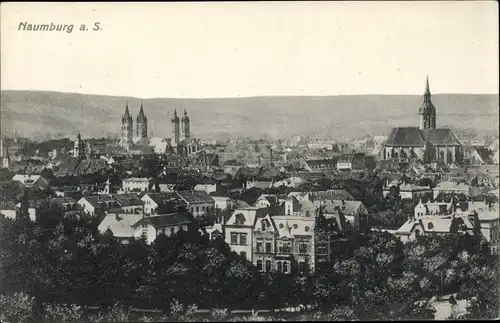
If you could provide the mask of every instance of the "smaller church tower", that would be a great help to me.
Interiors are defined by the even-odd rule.
[[[421,105],[419,110],[420,120],[420,124],[419,128],[422,130],[432,129],[436,129],[436,110],[431,100],[431,96],[428,77],[426,79],[426,87],[424,95],[424,99]]]
[[[182,133],[183,139],[189,139],[190,137],[190,120],[188,116],[186,109],[184,112],[184,116],[182,118]]]
[[[137,138],[139,142],[140,140],[147,139],[148,135],[147,136],[148,130],[147,118],[144,113],[143,108],[142,100],[141,102],[140,111],[136,119],[136,138]]]
[[[177,114],[177,112],[175,108],[174,110],[174,114],[171,120],[173,131],[173,137],[174,143],[177,145],[179,143],[180,139],[180,120]]]
[[[83,158],[85,154],[85,149],[84,144],[81,138],[81,134],[79,133],[77,136],[77,138],[74,143],[73,156],[75,158]]]
[[[128,106],[128,101],[126,104],[125,113],[122,117],[121,137],[120,144],[123,147],[128,149],[131,143],[132,143],[133,129],[133,120],[131,115],[130,114]]]

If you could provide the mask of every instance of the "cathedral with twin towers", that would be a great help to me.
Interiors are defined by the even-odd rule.
[[[122,116],[121,127],[121,133],[120,146],[129,152],[140,150],[145,150],[144,148],[150,147],[157,153],[174,153],[185,156],[194,154],[200,151],[200,144],[198,140],[191,138],[190,125],[190,119],[185,109],[182,118],[179,117],[175,108],[171,119],[172,131],[172,138],[161,138],[165,143],[165,149],[157,149],[157,147],[151,147],[156,145],[148,136],[148,119],[145,114],[142,100],[140,110],[136,118],[135,137],[134,134],[133,119],[129,109],[128,102],[126,103],[125,112]]]

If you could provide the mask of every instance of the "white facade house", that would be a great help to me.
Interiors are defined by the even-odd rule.
[[[252,238],[253,237],[252,233],[256,217],[259,215],[266,213],[266,209],[261,209],[254,207],[235,209],[232,216],[228,220],[225,226],[225,240],[233,251],[246,257],[248,261],[253,262],[252,253],[252,247],[253,243]]]
[[[134,238],[135,229],[134,231],[133,225],[139,221],[144,216],[141,214],[126,214],[108,213],[99,225],[98,229],[101,234],[104,234],[108,229],[112,232],[114,237],[121,243],[125,244],[130,242],[130,240]]]
[[[186,215],[177,213],[170,213],[172,214],[155,215],[142,218],[133,225],[134,233],[133,235],[135,239],[145,239],[148,244],[153,243],[160,234],[167,236],[171,236],[178,233],[180,231],[187,231],[191,222]]]
[[[444,181],[437,184],[433,191],[433,196],[435,200],[440,193],[449,194],[464,194],[465,196],[469,196],[470,194],[470,186],[464,183],[457,183],[449,181]]]
[[[421,186],[412,184],[397,182],[399,181],[393,181],[393,182],[385,184],[383,188],[383,197],[387,197],[390,193],[391,188],[397,186],[399,187],[399,194],[402,199],[407,199],[422,198],[427,196],[431,198],[433,191],[430,186]]]
[[[235,206],[235,201],[232,199],[228,197],[215,196],[211,196],[214,201],[215,209],[222,210],[222,211],[227,210],[233,210]]]
[[[194,188],[195,191],[204,191],[209,194],[217,191],[217,185],[215,184],[210,184],[204,183],[206,184],[197,184]]]
[[[139,191],[143,192],[148,190],[152,183],[152,180],[149,178],[142,178],[135,177],[131,178],[128,178],[123,180],[122,184],[122,188],[125,193],[130,192]]]

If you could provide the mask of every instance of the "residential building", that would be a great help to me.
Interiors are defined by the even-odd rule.
[[[489,149],[490,148],[482,147],[478,147],[473,151],[471,160],[476,164],[483,165],[489,165],[494,164],[494,152]]]
[[[167,236],[172,236],[180,231],[187,231],[192,222],[187,214],[175,213],[169,213],[171,214],[155,215],[144,217],[131,226],[134,228],[134,238],[139,239],[145,239],[148,244],[154,243],[158,235],[163,234]]]
[[[125,244],[129,243],[130,241],[134,239],[134,234],[135,230],[133,227],[134,224],[143,218],[143,214],[130,214],[108,213],[105,217],[101,222],[98,227],[99,232],[103,234],[109,229],[113,235],[120,243]]]
[[[152,186],[153,182],[151,178],[130,177],[132,178],[127,178],[122,181],[122,188],[125,193],[134,192],[144,192],[149,190]]]
[[[16,181],[21,183],[23,186],[28,187],[38,187],[44,189],[49,187],[49,184],[47,180],[40,175],[24,174],[17,174],[13,176],[12,181]]]
[[[383,188],[383,196],[386,197],[390,194],[391,188],[396,186],[399,187],[399,196],[403,199],[427,198],[433,197],[433,189],[429,186],[421,186],[413,184],[396,181],[393,181],[385,184]]]
[[[194,217],[198,217],[213,214],[215,207],[215,203],[213,199],[209,194],[204,191],[179,191],[175,193],[186,204],[187,209]]]
[[[236,207],[236,202],[232,199],[228,197],[220,196],[211,196],[214,201],[214,205],[216,210],[220,210],[223,211],[228,210],[232,210]]]
[[[429,201],[424,204],[420,198],[418,203],[414,209],[414,216],[417,218],[423,217],[431,215],[448,215],[452,214],[454,208],[452,202],[433,202]]]
[[[100,212],[103,212],[112,208],[116,206],[116,201],[110,196],[97,195],[95,196],[85,196],[79,199],[78,203],[82,208],[85,213],[91,215],[96,215]]]
[[[148,192],[141,197],[141,200],[144,204],[144,213],[146,216],[164,213],[168,211],[172,211],[176,206],[181,205],[185,205],[184,203],[180,203],[178,196],[174,193],[166,193],[162,192],[158,193],[154,193]]]
[[[119,207],[121,213],[128,214],[143,214],[144,202],[137,195],[132,193],[133,194],[117,194],[111,195],[116,202],[118,208]]]
[[[462,217],[450,215],[448,216],[433,216],[411,217],[397,230],[393,233],[397,236],[405,243],[414,240],[421,235],[440,235],[454,233],[453,230],[452,222],[456,221],[457,230],[456,234],[465,234],[463,233],[473,234],[473,225],[467,217]]]
[[[447,194],[464,194],[465,196],[469,196],[470,194],[470,186],[464,183],[459,183],[448,181],[445,181],[438,183],[436,187],[433,190],[433,198],[436,199],[440,193]]]
[[[365,157],[366,157],[364,153],[349,153],[347,154],[342,154],[338,159],[336,165],[336,169],[340,171],[341,170],[362,170],[366,168],[365,161]]]
[[[254,204],[255,207],[264,208],[279,206],[279,200],[277,195],[271,194],[262,194],[256,201]]]
[[[194,190],[197,191],[204,191],[208,194],[212,193],[217,191],[217,184],[215,183],[211,184],[209,183],[205,183],[203,184],[199,184],[195,185]]]

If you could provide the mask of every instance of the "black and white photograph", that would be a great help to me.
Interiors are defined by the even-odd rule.
[[[216,1],[198,2],[2,2],[0,9],[0,321],[5,323],[116,322],[492,320],[500,318],[499,103],[499,15],[497,1]]]

